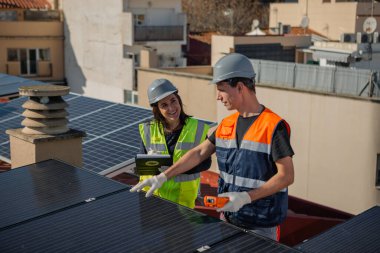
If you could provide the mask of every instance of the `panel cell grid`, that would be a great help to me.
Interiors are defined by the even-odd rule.
[[[81,97],[75,97],[71,99],[66,101],[69,105],[66,109],[68,111],[70,120],[80,116],[92,113],[97,110],[104,108],[108,106],[114,105],[115,104],[110,102],[79,96]]]
[[[0,108],[0,125],[1,123],[2,122],[8,120],[11,118],[13,118],[20,115],[18,114],[20,113],[15,113],[11,111],[3,109]]]
[[[114,142],[109,141],[102,138],[98,138],[88,142],[83,145],[83,160],[84,164],[83,168],[99,173],[100,172],[122,163],[134,157],[137,153],[139,149],[137,148],[119,144]]]
[[[134,125],[126,128],[124,128],[118,131],[104,136],[104,138],[123,143],[139,148],[140,146],[141,140],[138,127],[138,124]]]
[[[2,157],[6,157],[4,158],[10,159],[10,143],[8,142],[6,143],[4,143],[0,145],[0,156]]]
[[[29,98],[25,97],[19,97],[21,98],[14,99],[7,103],[0,103],[0,109],[3,109],[8,111],[18,113],[20,114],[26,109],[22,108],[22,104]]]
[[[151,116],[151,111],[133,107],[117,104],[109,108],[104,109],[83,117],[77,119],[70,122],[70,126],[79,130],[86,130],[88,133],[100,136],[120,128],[125,127],[131,124],[137,123],[138,121]]]
[[[17,116],[16,118],[12,118],[4,121],[1,121],[0,126],[0,144],[9,141],[9,136],[4,132],[8,129],[21,128],[21,121],[25,118],[21,116]]]

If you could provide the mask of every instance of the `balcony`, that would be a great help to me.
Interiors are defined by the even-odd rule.
[[[183,41],[184,39],[184,26],[134,26],[134,38],[135,42],[158,41]]]

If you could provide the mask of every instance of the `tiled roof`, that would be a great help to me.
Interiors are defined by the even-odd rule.
[[[6,171],[11,169],[11,165],[5,162],[0,160],[0,172]]]
[[[0,8],[12,8],[31,9],[51,9],[51,5],[48,1],[44,0],[0,0]]]
[[[195,40],[197,40],[204,43],[212,45],[211,44],[211,39],[212,35],[216,35],[219,33],[215,32],[207,32],[203,33],[195,33],[189,34],[189,38]]]
[[[314,29],[306,28],[307,29],[300,27],[291,27],[291,31],[290,34],[295,35],[313,35],[311,34],[317,35],[322,37],[326,37],[325,36],[313,30]]]

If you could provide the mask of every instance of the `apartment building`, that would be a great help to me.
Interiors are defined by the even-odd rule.
[[[153,55],[154,65],[161,67],[185,66],[186,62],[182,52],[182,46],[186,44],[186,15],[182,13],[180,0],[159,0],[155,1],[139,0],[109,1],[91,0],[78,1],[72,0],[67,0],[61,3],[65,16],[65,64],[67,81],[73,92],[97,98],[123,103],[137,103],[137,90],[135,78],[135,67],[140,66],[141,51],[149,51]]]
[[[55,83],[63,83],[64,79],[63,42],[64,42],[63,31],[63,23],[60,11],[50,9],[50,4],[46,1],[33,2],[19,1],[12,1],[12,4],[0,3],[0,72],[11,75],[19,76],[31,79]]]
[[[380,5],[375,1],[333,0],[298,0],[296,1],[281,3],[274,3],[270,4],[270,18],[269,23],[270,27],[277,27],[280,22],[284,25],[297,26],[304,25],[329,38],[332,40],[340,40],[342,34],[351,33],[363,32],[363,24],[365,19],[370,16],[374,16],[378,23],[380,23]],[[380,32],[379,26],[375,31]]]

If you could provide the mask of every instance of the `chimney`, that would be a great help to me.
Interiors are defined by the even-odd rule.
[[[82,167],[82,138],[85,137],[85,132],[68,128],[68,121],[66,117],[68,114],[65,109],[68,105],[61,96],[67,95],[70,88],[66,86],[50,85],[43,85],[39,86],[25,86],[19,88],[19,94],[23,96],[28,96],[29,98],[22,106],[25,110],[22,115],[26,117],[21,123],[25,128],[11,129],[5,131],[10,137],[11,161],[12,168],[23,166],[50,159],[56,159],[78,167]]]

